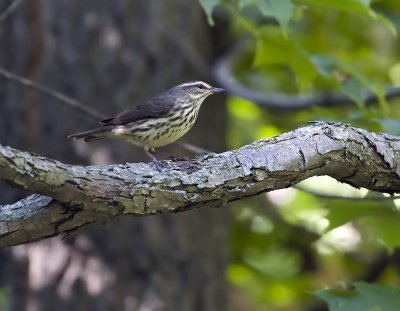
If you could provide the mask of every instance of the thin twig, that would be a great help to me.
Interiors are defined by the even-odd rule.
[[[185,142],[183,142],[177,141],[176,143],[185,149],[196,154],[208,153],[212,152],[201,147],[199,147],[195,145]]]
[[[4,21],[18,6],[22,1],[23,0],[14,0],[4,11],[4,12],[0,14],[0,23]]]
[[[31,80],[16,75],[0,67],[0,75],[6,79],[16,82],[19,84],[34,90],[45,95],[56,99],[63,103],[89,115],[93,117],[99,119],[103,119],[107,117],[104,115],[88,107],[83,105],[79,102],[65,95],[55,91],[49,89],[36,83]]]
[[[398,199],[400,199],[400,195],[394,196],[385,197],[373,196],[359,197],[347,196],[343,196],[328,194],[321,192],[304,188],[304,187],[297,185],[292,187],[294,188],[305,193],[316,196],[321,198],[330,199],[344,200],[359,201],[392,201]]]
[[[1,68],[0,69],[0,76],[12,81],[16,82],[26,87],[28,87],[45,95],[53,98],[86,114],[95,118],[102,119],[106,118],[106,116],[90,108],[85,106],[81,103],[61,93],[51,90],[36,83],[29,79],[18,76]],[[204,149],[191,144],[182,142],[177,143],[185,149],[195,153],[203,153],[208,151]]]
[[[300,94],[289,95],[281,93],[268,93],[255,90],[248,87],[239,81],[235,76],[234,69],[239,60],[245,52],[247,40],[242,40],[225,56],[214,66],[214,74],[215,78],[219,84],[233,94],[247,99],[253,102],[259,106],[273,109],[290,110],[306,109],[313,106],[322,106],[327,107],[348,105],[352,100],[345,94],[341,93],[319,93],[312,95],[298,95]],[[400,97],[400,87],[392,87],[385,90],[384,98],[387,100],[394,98]],[[363,92],[365,103],[375,103],[379,101],[377,94],[366,89]]]

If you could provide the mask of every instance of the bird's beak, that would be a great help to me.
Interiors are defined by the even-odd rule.
[[[221,92],[226,90],[222,88],[218,88],[214,87],[209,90],[213,93],[216,93]]]

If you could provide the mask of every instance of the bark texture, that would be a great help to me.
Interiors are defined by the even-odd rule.
[[[319,122],[267,140],[258,141],[239,149],[218,154],[208,154],[189,161],[163,161],[161,173],[154,164],[136,163],[102,166],[73,166],[6,147],[0,147],[0,177],[22,188],[42,194],[31,196],[15,204],[1,207],[0,246],[6,246],[29,242],[63,232],[71,232],[89,225],[104,223],[118,215],[129,214],[140,216],[160,213],[185,211],[198,207],[220,207],[229,202],[263,192],[289,187],[311,176],[328,175],[342,182],[355,186],[388,193],[400,192],[400,137],[373,133],[341,124],[332,124]]]

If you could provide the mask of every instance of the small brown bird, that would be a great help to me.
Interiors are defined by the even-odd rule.
[[[100,121],[101,126],[97,128],[84,132],[71,135],[68,137],[78,139],[84,139],[85,142],[89,142],[104,138],[119,139],[127,141],[143,148],[148,155],[154,160],[157,160],[152,154],[157,153],[153,148],[167,145],[177,140],[190,130],[196,120],[200,107],[206,97],[218,92],[225,91],[221,88],[215,88],[204,82],[200,81],[194,81],[180,84],[149,100],[144,104],[136,106],[119,114],[114,117]]]

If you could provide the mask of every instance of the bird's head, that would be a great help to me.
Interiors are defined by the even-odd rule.
[[[200,81],[189,81],[191,82],[186,82],[179,85],[174,88],[175,89],[179,89],[179,91],[184,93],[185,95],[186,96],[193,100],[193,101],[201,103],[205,98],[212,94],[220,92],[225,90],[223,88],[219,88],[213,87],[210,85],[204,82]]]

